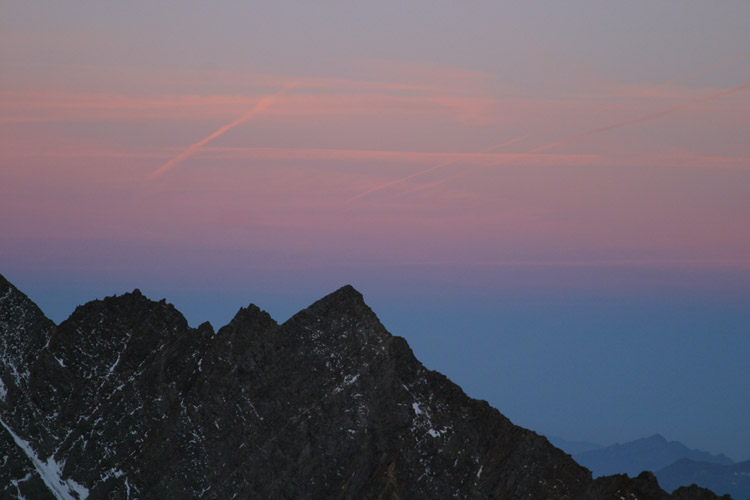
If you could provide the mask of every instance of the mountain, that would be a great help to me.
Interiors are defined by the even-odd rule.
[[[656,472],[659,481],[666,490],[671,490],[681,485],[694,483],[720,493],[729,494],[737,500],[750,500],[750,460],[730,465],[723,465],[714,463],[693,461],[689,459],[682,459]]]
[[[468,398],[456,384],[419,364],[404,339],[390,335],[353,287],[342,287],[279,325],[256,305],[240,309],[231,322],[216,333],[208,322],[193,329],[170,303],[150,300],[137,291],[80,305],[67,320],[55,326],[31,300],[0,276],[0,487],[0,497],[46,500],[203,498],[358,499],[574,499],[705,500],[719,498],[704,488],[680,489],[670,495],[663,491],[652,474],[646,472],[633,479],[623,475],[597,479],[540,435],[517,426],[485,402]]]
[[[624,473],[633,476],[645,470],[652,471],[657,471],[685,457],[691,460],[729,465],[734,462],[723,454],[715,455],[702,451],[690,449],[681,443],[674,441],[667,441],[662,435],[656,434],[649,437],[622,444],[617,444],[600,449],[574,454],[573,457],[577,462],[591,470],[595,476]]]

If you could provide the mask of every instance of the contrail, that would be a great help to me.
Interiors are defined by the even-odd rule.
[[[661,117],[690,107],[699,104],[716,99],[750,88],[750,83],[742,85],[683,103],[660,111],[651,113],[634,118],[617,122],[613,124],[601,127],[563,139],[537,147],[525,152],[511,157],[502,162],[489,165],[480,166],[443,179],[439,181],[410,190],[406,194],[417,191],[438,186],[445,183],[485,169],[496,167],[514,160],[545,151],[564,144],[572,142],[608,131]]]
[[[249,119],[263,112],[294,86],[294,83],[283,87],[279,92],[263,98],[256,103],[254,107],[234,121],[228,124],[223,126],[205,138],[191,145],[184,151],[171,159],[147,176],[147,180],[151,181],[162,175],[195,153],[203,146],[214,139],[222,135],[231,129],[243,123]]]
[[[418,171],[404,177],[375,186],[364,191],[350,198],[345,201],[347,204],[373,193],[407,181],[415,177],[420,176],[445,167],[454,164],[458,162],[458,160],[447,160],[426,169]],[[514,143],[524,140],[529,137],[529,134],[522,136],[491,147],[481,153],[484,154],[490,153],[496,150]]]
[[[651,119],[680,110],[687,107],[732,93],[747,88],[747,84],[740,87],[715,94],[679,105],[669,109],[599,128],[558,141],[541,146],[520,154],[509,156],[505,161],[491,165],[478,167],[433,183],[421,186],[405,191],[404,194],[420,191],[469,174],[476,171],[504,164],[511,160],[537,153],[573,141],[609,130]],[[345,203],[349,203],[373,193],[404,182],[413,178],[439,169],[448,166],[457,162],[457,160],[450,160],[424,170],[416,172],[407,176],[384,183],[362,192],[346,200]],[[681,81],[694,78],[732,63],[746,59],[750,57],[750,53],[746,53],[720,61],[676,80],[669,81],[659,85],[657,87],[669,86]],[[510,144],[526,139],[530,135],[526,135],[502,144],[494,146],[483,152],[488,153]]]

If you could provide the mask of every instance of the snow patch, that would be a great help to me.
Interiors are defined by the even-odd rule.
[[[2,378],[0,378],[0,400],[5,401],[7,394],[7,389],[4,384]]]
[[[119,364],[122,352],[119,352],[117,358],[115,361],[110,367],[108,373],[109,375],[113,374],[118,364]]]
[[[121,470],[116,468],[112,468],[104,474],[100,480],[102,482],[106,481],[107,480],[111,477],[116,478],[116,479],[122,477],[125,473]]]
[[[353,384],[358,380],[359,376],[359,374],[355,374],[357,375],[346,375],[342,384],[333,389],[333,393],[336,394],[344,390],[344,388]]]
[[[21,493],[20,491],[19,484],[23,482],[27,481],[32,477],[31,473],[27,473],[26,476],[20,479],[11,480],[11,485],[15,487],[17,492],[17,500],[28,500]]]
[[[448,431],[446,428],[440,429],[442,430],[437,430],[433,428],[431,428],[426,432],[431,436],[435,438],[441,436]]]
[[[58,363],[61,367],[66,368],[66,366],[63,360],[59,358],[58,357],[53,355],[54,358]]]
[[[412,407],[414,411],[417,416],[424,414],[424,412],[421,408],[418,402],[413,402]]]
[[[17,446],[23,451],[32,463],[47,487],[57,500],[85,500],[89,493],[88,489],[71,479],[65,480],[62,479],[62,469],[64,466],[64,462],[58,464],[54,459],[54,455],[51,456],[44,462],[39,458],[31,447],[29,442],[22,439],[0,418],[0,423],[12,437]]]

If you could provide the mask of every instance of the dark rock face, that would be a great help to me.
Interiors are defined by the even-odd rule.
[[[591,490],[592,496],[596,498],[610,498],[641,499],[643,498],[664,500],[673,498],[660,488],[654,475],[648,471],[644,471],[636,477],[631,480],[626,474],[621,474],[597,478],[593,483]]]
[[[57,327],[25,296],[0,276],[0,423],[0,498],[68,499],[263,498],[312,499],[435,499],[439,498],[494,499],[708,499],[716,496],[671,496],[661,490],[652,475],[591,479],[591,474],[541,436],[513,424],[485,402],[472,399],[444,376],[424,368],[414,357],[405,340],[387,332],[356,290],[348,286],[322,299],[281,325],[254,305],[241,309],[230,323],[215,333],[207,322],[194,330],[170,304],[148,300],[138,291],[85,304]]]
[[[694,484],[690,486],[684,486],[679,488],[672,493],[672,498],[678,500],[731,500],[731,497],[727,494],[719,496],[707,489],[697,486]]]

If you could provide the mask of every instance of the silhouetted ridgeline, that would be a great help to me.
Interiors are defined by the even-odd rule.
[[[0,458],[0,498],[55,499],[275,498],[300,499],[632,499],[710,499],[718,497],[701,488],[685,488],[667,495],[648,472],[634,479],[616,475],[592,480],[591,473],[534,432],[518,427],[485,402],[472,399],[442,374],[425,369],[414,357],[406,341],[387,332],[356,290],[348,285],[322,299],[280,325],[256,306],[242,308],[231,322],[216,333],[207,322],[193,329],[171,304],[149,300],[138,291],[81,305],[62,324],[55,326],[32,301],[0,276]]]

